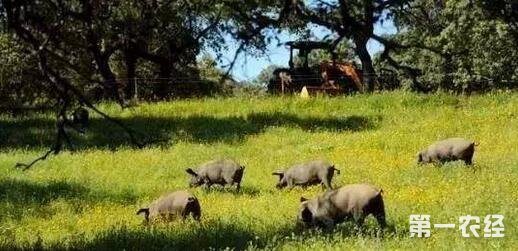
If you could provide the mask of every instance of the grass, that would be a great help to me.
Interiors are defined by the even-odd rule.
[[[446,94],[422,95],[399,92],[331,98],[314,98],[307,100],[291,97],[270,97],[187,100],[142,105],[122,111],[114,104],[102,104],[101,108],[158,142],[141,150],[131,148],[125,134],[118,128],[95,116],[86,135],[73,135],[77,151],[60,153],[24,172],[13,168],[17,161],[28,161],[42,153],[52,143],[52,114],[34,114],[16,118],[0,115],[0,249],[73,249],[132,250],[155,249],[163,250],[230,249],[333,250],[356,249],[442,249],[453,250],[518,249],[518,243],[518,124],[518,93],[499,93],[476,96],[454,96]],[[314,158],[325,158],[335,163],[342,172],[333,180],[336,185],[366,182],[383,188],[388,221],[392,228],[380,233],[373,218],[369,219],[364,229],[356,231],[351,223],[342,224],[331,232],[309,231],[297,228],[295,222],[300,196],[314,196],[322,192],[320,187],[278,191],[274,186],[276,178],[270,175],[272,171]],[[202,223],[189,221],[145,226],[134,212],[163,193],[186,188],[196,194],[202,206]],[[234,158],[246,166],[242,192],[237,194],[231,189],[188,189],[185,169],[215,158]],[[417,151],[435,140],[453,136],[469,138],[479,143],[475,155],[473,168],[467,168],[460,162],[437,167],[415,165]],[[504,214],[505,238],[462,238],[458,225],[458,217],[469,214],[483,217],[488,214]],[[431,223],[456,223],[456,229],[432,229],[431,238],[409,238],[409,214],[431,214]]]

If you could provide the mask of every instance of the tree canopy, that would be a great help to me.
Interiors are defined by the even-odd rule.
[[[503,86],[510,87],[516,84],[518,79],[518,52],[512,26],[502,19],[492,17],[482,3],[478,4],[468,0],[442,1],[421,0],[410,3],[396,13],[395,21],[401,31],[393,39],[405,47],[400,47],[395,56],[400,64],[418,70],[419,74],[412,76],[426,89],[439,89],[459,91],[487,90]],[[409,80],[409,76],[404,77]]]

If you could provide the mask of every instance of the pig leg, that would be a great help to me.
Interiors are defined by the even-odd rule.
[[[228,184],[230,186],[231,186],[235,183],[233,177],[225,177],[223,178],[224,182],[223,184],[222,182],[222,186],[224,187]]]
[[[203,189],[210,189],[212,185],[213,184],[209,182],[205,182],[207,183],[204,183],[203,187],[205,188]]]
[[[213,184],[211,180],[209,178],[205,177],[204,179],[203,177],[203,184],[201,186],[205,189],[209,189],[212,185]]]
[[[353,214],[353,218],[357,226],[360,227],[363,225],[365,218],[365,217],[364,213],[359,211],[355,211]]]
[[[293,179],[289,178],[287,180],[287,188],[292,189],[294,187],[294,183]]]
[[[332,189],[331,182],[330,182],[332,178],[332,173],[326,177],[322,180],[322,184],[324,185],[327,190],[328,190]]]
[[[168,222],[173,221],[177,216],[178,218],[177,214],[173,213],[166,213],[164,219]]]
[[[429,157],[429,162],[433,163],[437,163],[442,162],[442,158],[439,157],[438,154],[434,153],[432,154],[430,154]]]
[[[235,178],[236,177],[229,176],[231,177],[226,177],[225,176],[224,181],[226,183],[222,184],[224,188],[227,184],[230,186],[234,185],[235,184],[236,184],[237,192],[239,192],[240,188],[240,180],[238,183]]]

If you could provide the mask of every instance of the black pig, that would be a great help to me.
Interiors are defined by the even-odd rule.
[[[320,184],[324,185],[328,189],[332,189],[331,183],[335,169],[339,175],[340,171],[334,167],[335,166],[326,161],[322,160],[316,160],[305,163],[298,164],[286,170],[278,171],[274,172],[273,175],[279,175],[279,180],[276,186],[278,188],[298,186],[307,186]]]
[[[160,220],[170,221],[176,218],[180,217],[184,220],[188,215],[192,215],[195,220],[199,220],[201,215],[201,210],[199,202],[195,196],[190,193],[186,191],[176,191],[163,196],[153,202],[146,208],[142,208],[137,211],[137,215],[143,213],[147,222],[151,220]]]
[[[191,187],[195,187],[205,185],[208,187],[212,186],[214,184],[219,184],[223,186],[236,184],[237,191],[239,191],[242,178],[245,167],[232,160],[214,160],[206,163],[199,167],[196,171],[191,168],[186,169],[186,172],[191,175],[191,179],[189,184]]]
[[[449,139],[442,140],[435,143],[418,153],[417,159],[418,163],[427,163],[438,162],[442,163],[448,161],[463,160],[467,165],[471,165],[475,149],[475,142],[461,138],[447,138]]]
[[[355,220],[358,225],[362,225],[366,217],[371,214],[375,216],[380,227],[384,228],[386,224],[384,204],[382,196],[382,190],[367,184],[355,184],[345,186],[335,190],[331,190],[313,199],[309,200],[301,196],[301,201],[298,220],[308,227],[315,227],[313,226],[328,228],[349,219]]]

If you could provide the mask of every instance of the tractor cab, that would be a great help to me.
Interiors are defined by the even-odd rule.
[[[337,58],[333,45],[327,42],[307,41],[291,41],[286,43],[290,50],[289,68],[279,68],[274,70],[272,78],[268,85],[268,90],[272,93],[288,93],[299,92],[305,87],[310,92],[322,92],[330,94],[339,94],[354,91],[362,90],[361,73],[352,63],[337,62]],[[326,50],[331,56],[331,63],[325,60],[314,66],[309,66],[309,54],[314,50]],[[294,61],[294,50],[298,51],[297,55],[300,62],[296,65]]]
[[[326,42],[308,41],[290,41],[285,43],[290,49],[290,54],[289,65],[290,69],[295,69],[294,60],[293,62],[294,54],[294,50],[298,50],[298,56],[301,60],[301,65],[298,67],[304,69],[309,69],[309,55],[311,51],[315,50],[319,50],[319,49],[328,51],[332,56],[333,59],[336,59],[336,54],[335,54],[331,44]]]

